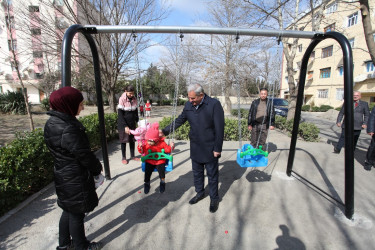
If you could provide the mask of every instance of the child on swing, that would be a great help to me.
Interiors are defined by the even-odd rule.
[[[172,142],[170,146],[165,142],[163,137],[160,137],[159,130],[159,124],[155,121],[147,131],[145,137],[147,143],[138,145],[138,151],[143,155],[149,154],[150,149],[152,153],[157,152],[162,152],[163,148],[165,154],[169,154],[174,148],[174,143]],[[152,173],[156,168],[158,172],[160,180],[160,193],[163,193],[165,190],[165,169],[166,159],[149,159],[145,161],[144,190],[144,194],[148,194],[150,189],[150,180]]]

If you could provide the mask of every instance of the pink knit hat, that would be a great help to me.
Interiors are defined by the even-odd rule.
[[[158,141],[160,137],[159,136],[159,124],[160,123],[156,122],[151,125],[151,126],[147,131],[145,137],[146,140],[149,140]]]

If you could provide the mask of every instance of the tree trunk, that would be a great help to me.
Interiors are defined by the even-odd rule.
[[[360,6],[362,18],[362,22],[364,31],[364,34],[369,53],[370,53],[371,59],[375,66],[375,44],[373,36],[373,32],[372,28],[370,10],[368,0],[360,0]]]
[[[289,100],[289,104],[288,111],[287,120],[293,119],[295,114],[296,104],[296,100],[297,94],[296,96],[297,91],[295,90],[297,90],[294,77],[293,63],[293,59],[292,61],[287,61],[287,68],[288,78],[289,94],[290,98]]]
[[[107,91],[109,106],[110,106],[110,110],[113,110],[111,111],[115,112],[117,111],[116,106],[117,108],[117,102],[115,94],[115,91],[113,89],[109,89],[108,93]]]

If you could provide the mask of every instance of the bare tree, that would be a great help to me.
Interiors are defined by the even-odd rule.
[[[216,68],[216,72],[222,72],[222,79],[223,83],[222,85],[225,98],[224,107],[225,112],[230,113],[232,104],[229,97],[232,89],[232,85],[236,82],[236,72],[239,71],[238,67],[250,57],[249,51],[253,38],[249,37],[238,37],[225,35],[227,36],[215,36],[213,43],[213,51],[214,49],[211,66]],[[246,27],[250,26],[248,12],[243,5],[243,1],[237,0],[228,0],[230,1],[219,0],[210,5],[209,10],[210,21],[213,25],[221,27]]]
[[[365,39],[371,59],[374,65],[375,65],[375,44],[373,36],[374,32],[371,21],[371,16],[373,16],[372,12],[371,14],[371,9],[369,5],[369,1],[367,0],[359,0],[363,26]]]
[[[137,1],[117,0],[77,0],[77,7],[80,11],[78,14],[74,13],[72,6],[70,4],[70,11],[69,15],[75,23],[102,25],[147,25],[156,24],[165,17],[167,13],[165,8],[156,0],[141,0]],[[102,76],[102,86],[104,91],[108,97],[109,104],[112,110],[116,112],[116,86],[119,76],[125,69],[135,55],[135,50],[139,53],[145,49],[148,45],[147,35],[143,34],[104,34],[96,35],[94,38],[98,47],[98,51],[100,59],[100,65]],[[84,59],[91,63],[92,60],[90,55],[81,55]],[[136,35],[136,41],[133,40],[133,35]]]
[[[311,22],[312,29],[317,30],[318,29],[322,19],[324,9],[329,0],[324,0],[320,2],[315,0],[308,0],[307,5],[310,9],[310,19],[306,19],[303,23],[300,18],[300,14],[305,10],[300,11],[300,4],[302,0],[276,0],[273,4],[262,2],[256,2],[249,0],[243,0],[249,4],[248,8],[259,21],[259,27],[271,27],[276,22],[280,30],[286,29],[297,30],[304,30]],[[288,81],[290,99],[288,115],[287,119],[291,119],[294,118],[296,104],[296,100],[298,89],[298,85],[295,81],[295,73],[293,65],[297,49],[298,42],[298,38],[282,38],[283,46],[283,51],[286,62],[286,66]],[[288,24],[286,28],[286,24]]]
[[[11,7],[13,11],[13,9],[8,1],[3,2],[6,13],[6,27],[8,34],[9,40],[8,38],[10,54],[10,59],[9,61],[13,70],[15,70],[17,77],[12,77],[15,82],[18,81],[21,86],[21,90],[24,97],[27,113],[29,120],[30,130],[33,131],[34,129],[34,124],[30,106],[29,103],[28,97],[23,79],[23,74],[19,60],[20,56],[19,52],[20,52],[17,48],[15,36],[16,33],[14,16],[11,15]]]

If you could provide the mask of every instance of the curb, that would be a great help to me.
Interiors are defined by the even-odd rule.
[[[47,191],[54,186],[54,182],[52,182],[45,187],[39,191],[35,193],[28,198],[22,202],[17,206],[3,215],[4,216],[0,217],[0,224],[2,223],[15,214],[29,204],[34,200]]]

